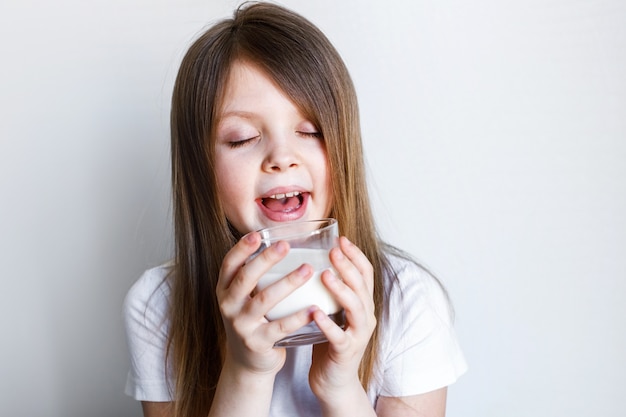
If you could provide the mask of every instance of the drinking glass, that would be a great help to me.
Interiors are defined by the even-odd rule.
[[[287,316],[315,304],[337,324],[343,328],[345,321],[344,311],[320,280],[322,272],[328,269],[334,270],[331,265],[329,258],[329,251],[334,247],[338,246],[338,225],[336,219],[328,219],[294,222],[259,230],[262,239],[260,247],[251,258],[256,256],[271,245],[280,241],[286,241],[291,246],[288,254],[268,271],[258,282],[257,291],[262,290],[306,263],[313,267],[313,275],[305,284],[298,288],[281,301],[266,314],[266,318],[270,321]],[[326,337],[313,321],[274,344],[279,347],[290,347],[327,342]]]

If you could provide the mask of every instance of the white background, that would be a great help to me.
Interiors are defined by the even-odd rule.
[[[284,0],[321,27],[342,53],[357,85],[361,105],[366,151],[379,226],[387,239],[417,256],[445,282],[456,305],[458,333],[471,369],[450,391],[448,416],[622,416],[626,365],[626,194],[626,3],[620,0],[331,1]],[[182,53],[204,25],[228,14],[237,1],[155,0],[13,0],[0,4],[0,249],[2,289],[0,293],[0,414],[8,416],[140,416],[139,405],[122,394],[128,363],[120,308],[126,291],[143,270],[168,258],[171,251],[168,122],[171,87]]]

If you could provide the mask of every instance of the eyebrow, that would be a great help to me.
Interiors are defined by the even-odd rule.
[[[256,117],[255,113],[246,111],[232,110],[218,115],[218,120],[220,121],[227,118],[234,117],[246,119],[252,119]]]

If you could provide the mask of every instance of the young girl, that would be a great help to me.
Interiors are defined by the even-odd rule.
[[[324,35],[306,19],[276,5],[257,3],[239,8],[233,18],[214,25],[191,46],[182,62],[174,88],[171,114],[173,187],[176,254],[173,262],[146,272],[130,290],[124,303],[131,365],[126,392],[141,401],[145,417],[162,416],[282,416],[444,416],[447,386],[465,372],[465,363],[454,334],[446,294],[431,275],[377,238],[367,193],[355,90],[342,60]],[[258,229],[292,221],[325,218],[336,217],[343,237],[329,256],[338,276],[325,271],[322,281],[346,311],[346,325],[342,330],[315,306],[270,323],[263,316],[277,303],[312,276],[311,266],[304,265],[261,292],[254,292],[256,281],[288,252],[288,244],[277,243],[250,262],[245,261],[260,245]],[[326,335],[329,343],[293,348],[275,348],[274,343],[313,320]]]

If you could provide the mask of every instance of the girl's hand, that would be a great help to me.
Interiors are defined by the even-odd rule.
[[[226,332],[227,347],[225,369],[253,373],[257,375],[267,374],[274,375],[282,368],[286,356],[285,349],[273,348],[276,342],[311,321],[310,311],[304,310],[279,320],[268,322],[265,316],[268,311],[286,296],[307,281],[312,275],[312,266],[304,265],[263,290],[252,295],[260,277],[287,254],[290,246],[285,242],[280,242],[265,250],[250,262],[245,263],[260,245],[260,235],[254,232],[243,237],[226,255],[221,266],[216,292]]]
[[[373,299],[373,267],[361,250],[344,237],[341,236],[339,248],[334,248],[330,254],[331,262],[341,278],[336,277],[331,271],[325,271],[322,276],[322,281],[345,310],[346,324],[343,330],[330,320],[323,311],[317,310],[312,314],[317,325],[327,336],[329,343],[313,346],[313,361],[309,375],[311,389],[320,401],[323,409],[330,409],[351,404],[349,398],[367,399],[358,377],[358,371],[361,360],[376,325],[375,310]]]

